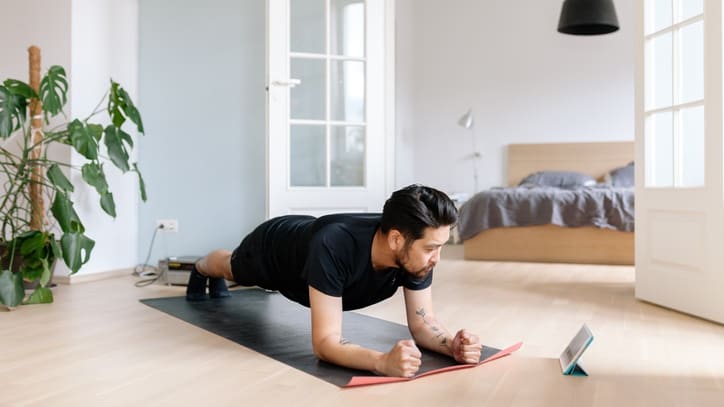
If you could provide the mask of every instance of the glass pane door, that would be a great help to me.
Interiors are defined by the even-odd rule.
[[[704,12],[702,0],[645,0],[645,102],[645,151],[646,157],[645,186],[673,188],[701,187],[705,184],[704,83]]]
[[[290,32],[289,72],[292,78],[301,82],[290,91],[289,127],[289,187],[360,187],[366,185],[367,141],[366,103],[365,0],[290,0],[291,25]]]

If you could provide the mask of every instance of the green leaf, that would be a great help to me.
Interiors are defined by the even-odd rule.
[[[45,245],[46,239],[46,235],[39,231],[32,231],[29,233],[24,234],[22,238],[18,238],[21,242],[20,247],[20,254],[25,257],[36,251],[42,249]]]
[[[114,218],[116,217],[116,209],[115,204],[112,193],[107,192],[102,194],[101,193],[101,197],[100,201],[101,207],[106,213]]]
[[[121,130],[119,133],[119,136],[123,142],[124,142],[128,145],[129,149],[132,149],[134,144],[133,141],[132,137],[127,133]]]
[[[48,114],[54,116],[61,112],[67,101],[67,95],[68,85],[64,68],[60,66],[54,65],[49,70],[45,77],[41,81],[39,91],[45,113],[46,122],[48,122]]]
[[[87,126],[82,122],[77,119],[71,122],[69,126],[70,137],[71,143],[77,152],[79,153],[89,160],[96,160],[98,157],[98,152],[99,148],[98,144],[98,140],[95,136],[96,127]]]
[[[85,182],[94,187],[99,194],[102,195],[108,191],[108,186],[104,172],[102,166],[96,162],[91,162],[83,165],[81,170],[82,176]]]
[[[25,296],[22,275],[19,273],[14,273],[9,270],[0,270],[0,303],[1,303],[9,307],[14,307],[20,304]]]
[[[120,88],[119,91],[126,103],[121,107],[126,115],[137,127],[137,131],[142,134],[144,133],[144,128],[141,117],[139,112],[133,103],[132,100],[126,91],[122,88]]]
[[[96,142],[100,142],[103,132],[104,129],[102,125],[98,124],[87,124],[87,128],[89,132],[96,141]]]
[[[0,86],[0,138],[7,138],[16,130],[20,128],[21,122],[25,120],[26,116],[28,101],[24,98],[16,95],[4,86]]]
[[[52,255],[51,261],[62,257],[61,249],[57,241],[55,240],[54,235],[50,234],[49,239]]]
[[[47,268],[47,263],[42,259],[35,258],[31,261],[26,261],[18,274],[22,274],[22,278],[27,281],[32,282],[40,280]]]
[[[13,112],[15,111],[14,100],[13,96],[4,86],[0,86],[0,138],[7,138],[12,133],[15,128]]]
[[[145,183],[140,171],[138,169],[137,163],[134,163],[133,166],[134,170],[137,174],[139,179],[139,186],[141,194],[141,198],[143,202],[146,202],[147,198]]]
[[[44,259],[42,260],[43,264],[43,272],[39,282],[41,286],[42,287],[46,287],[50,280],[52,275],[52,271],[50,265],[51,263]]]
[[[76,273],[80,268],[84,264],[88,261],[95,242],[81,233],[65,233],[61,239],[61,245],[64,261],[71,270],[71,274]]]
[[[85,230],[78,216],[73,207],[73,204],[65,193],[58,191],[55,196],[54,201],[51,207],[51,212],[58,222],[61,229],[64,233],[81,233]]]
[[[118,92],[119,87],[120,88],[119,84],[111,80],[111,85],[110,94],[108,102],[108,109],[110,117],[112,122],[116,127],[120,127],[125,122],[125,118],[122,112],[121,105],[124,102],[121,100],[121,96]]]
[[[111,160],[115,166],[125,173],[130,170],[129,163],[129,155],[123,142],[124,138],[123,134],[128,135],[117,127],[109,124],[105,129],[105,136],[104,140]]]
[[[37,93],[26,83],[18,80],[12,79],[6,79],[3,84],[9,91],[15,95],[21,96],[26,99],[36,98],[39,99]]]
[[[53,296],[52,292],[48,287],[38,286],[25,302],[25,304],[34,304],[53,303]]]
[[[74,192],[74,187],[68,179],[63,173],[57,164],[53,163],[49,168],[47,172],[47,176],[51,183],[60,189],[66,192]]]
[[[144,134],[144,128],[141,117],[130,96],[118,83],[111,81],[111,88],[108,106],[108,110],[113,124],[117,127],[121,127],[127,118],[131,120],[136,126],[138,132]]]

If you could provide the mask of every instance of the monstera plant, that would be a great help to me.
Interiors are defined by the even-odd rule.
[[[68,176],[71,171],[79,171],[83,181],[98,192],[100,208],[111,217],[116,217],[115,201],[105,176],[105,165],[109,162],[124,173],[134,173],[138,176],[141,199],[146,200],[145,186],[137,165],[130,159],[134,144],[132,136],[123,129],[132,124],[141,135],[144,131],[141,116],[128,94],[119,84],[111,80],[106,94],[92,113],[86,118],[67,118],[64,111],[69,89],[65,69],[59,66],[52,66],[40,80],[39,72],[33,80],[33,47],[31,47],[31,77],[29,83],[14,79],[5,79],[0,86],[0,303],[11,309],[19,304],[47,303],[53,301],[52,291],[48,287],[55,259],[62,259],[74,275],[89,259],[95,243],[85,232],[85,228],[74,207],[73,197],[74,187]],[[81,163],[60,160],[47,153],[50,145],[63,145],[75,150],[81,158]],[[26,286],[35,286],[31,294],[26,294]]]

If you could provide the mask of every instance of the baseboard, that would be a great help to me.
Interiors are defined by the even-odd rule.
[[[60,284],[72,284],[89,282],[124,276],[130,275],[134,272],[132,268],[123,268],[125,269],[120,269],[104,271],[92,273],[85,273],[70,275],[53,275],[53,282]]]

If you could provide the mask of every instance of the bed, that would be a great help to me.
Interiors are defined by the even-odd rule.
[[[601,142],[589,143],[513,144],[508,146],[508,188],[496,188],[476,194],[460,208],[459,234],[463,241],[465,259],[476,260],[633,265],[634,258],[633,187],[619,188],[604,183],[604,178],[614,170],[623,168],[633,162],[634,142]],[[532,174],[557,171],[587,174],[598,183],[583,187],[578,191],[555,191],[551,188],[539,190],[529,185],[517,186]],[[580,208],[572,210],[551,209],[551,203],[547,200],[576,201]],[[526,219],[507,219],[512,207],[522,207],[527,213]],[[493,204],[494,199],[504,195],[504,202]],[[537,195],[533,204],[525,200]],[[616,203],[623,203],[623,208],[615,207]],[[546,212],[542,218],[536,211]],[[551,219],[542,222],[547,215]]]

